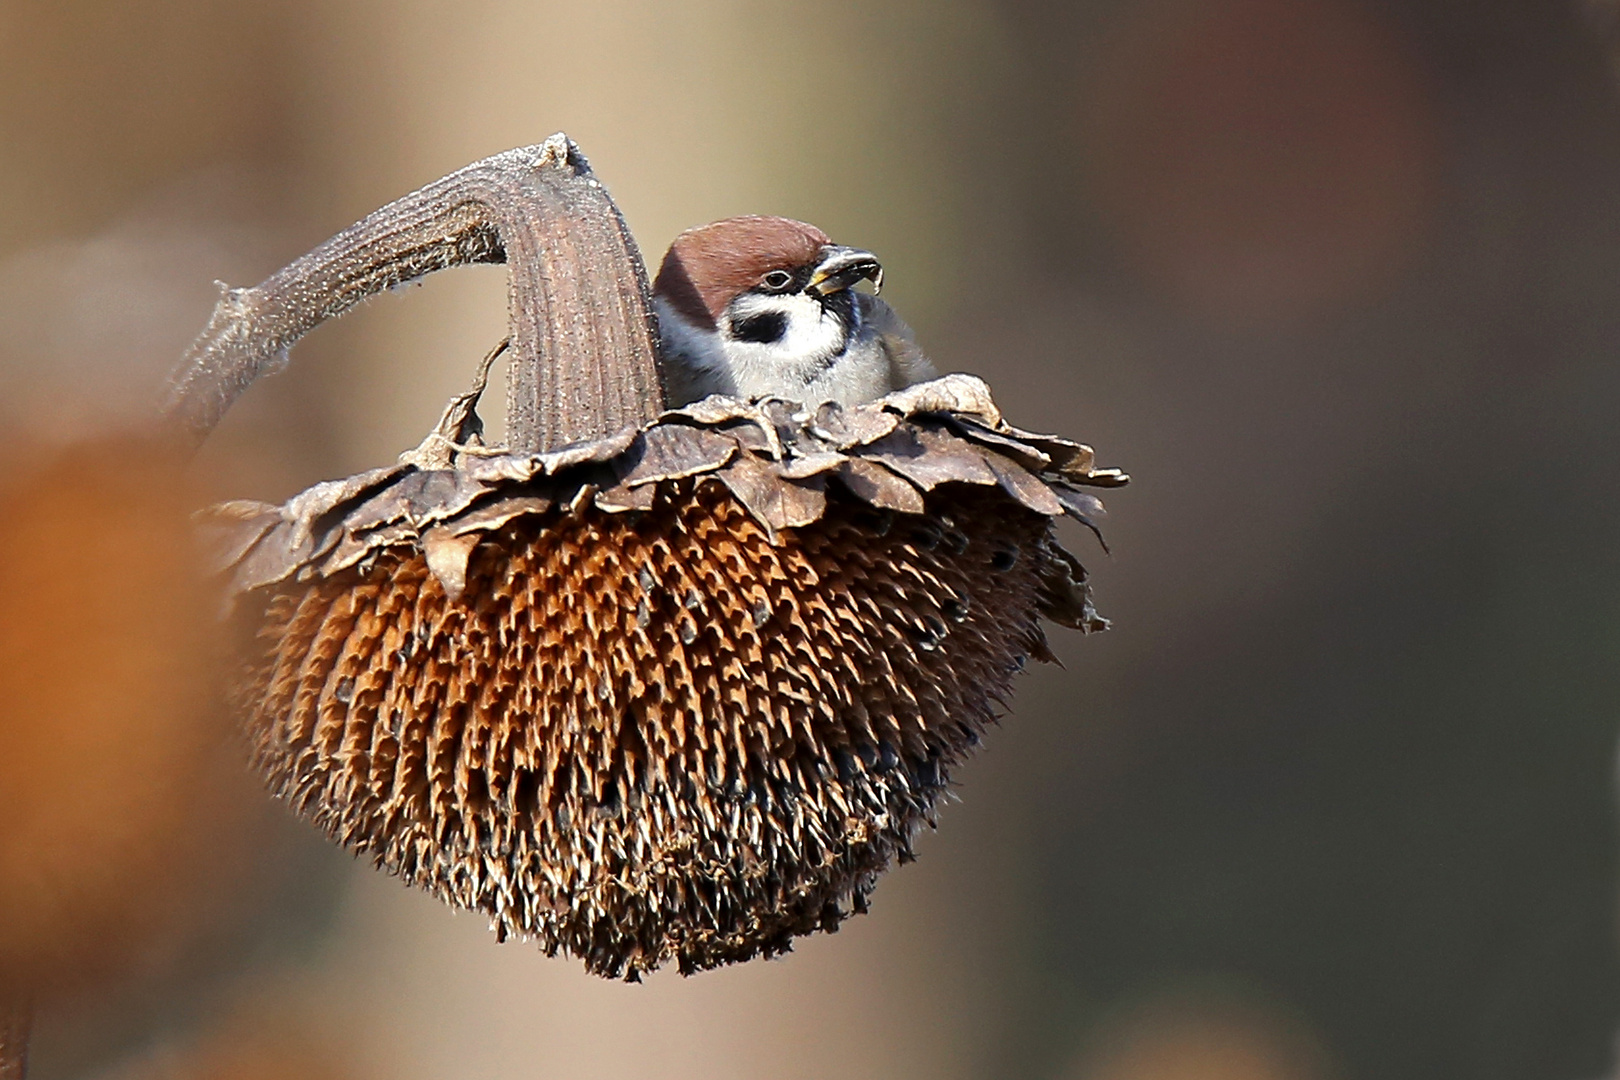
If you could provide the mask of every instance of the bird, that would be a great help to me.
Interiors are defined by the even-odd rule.
[[[816,226],[783,217],[750,215],[724,219],[680,233],[664,256],[651,293],[659,328],[662,378],[670,407],[680,407],[714,394],[749,400],[777,397],[813,408],[829,400],[848,407],[934,377],[936,372],[904,321],[874,293],[882,286],[883,268],[871,251],[835,244]],[[864,280],[872,283],[874,294],[859,292],[853,286]]]

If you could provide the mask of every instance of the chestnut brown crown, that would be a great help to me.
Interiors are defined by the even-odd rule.
[[[713,330],[728,304],[772,270],[795,271],[817,262],[821,251],[832,243],[825,232],[810,224],[782,217],[750,215],[728,218],[685,231],[674,240],[663,260],[652,291],[695,325]]]

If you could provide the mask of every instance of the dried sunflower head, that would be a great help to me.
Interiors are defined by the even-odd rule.
[[[1028,658],[1049,659],[1039,616],[1085,630],[1100,629],[1079,564],[1053,539],[1052,520],[1066,512],[1091,525],[1101,505],[1081,487],[1124,482],[1116,471],[1095,469],[1088,447],[1006,426],[979,379],[955,374],[852,409],[710,399],[642,427],[547,454],[456,457],[447,469],[402,465],[311,488],[284,506],[230,503],[207,517],[235,595],[249,598],[262,626],[237,698],[274,789],[342,843],[455,904],[490,914],[499,935],[518,934],[581,957],[593,972],[634,977],[672,959],[686,972],[785,950],[792,939],[862,911],[878,872],[911,856],[912,843]]]

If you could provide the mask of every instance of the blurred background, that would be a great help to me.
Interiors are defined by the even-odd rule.
[[[1609,50],[1620,21],[1605,0],[683,0],[258,0],[0,0],[0,499],[0,697],[0,962],[49,977],[34,1048],[37,1080],[184,1078],[1050,1078],[1054,1080],[1591,1080],[1612,1076],[1620,1015],[1614,774],[1620,683],[1620,105]],[[650,260],[684,227],[747,211],[799,216],[884,257],[889,295],[942,367],[985,375],[1015,424],[1082,437],[1137,480],[1110,499],[1112,558],[1075,535],[1115,629],[1093,639],[1053,630],[1063,667],[1033,671],[917,862],[882,881],[871,913],[777,961],[632,987],[593,979],[338,854],[258,792],[221,718],[186,693],[189,593],[132,594],[120,637],[80,633],[79,594],[121,595],[120,558],[183,579],[177,541],[132,493],[146,464],[103,441],[140,418],[225,282],[249,285],[368,211],[467,162],[560,129],[576,138],[613,191]],[[485,267],[441,275],[315,332],[287,372],[254,388],[208,445],[182,498],[283,498],[311,482],[387,462],[417,442],[504,327],[504,271]],[[126,686],[83,687],[30,657],[41,639],[113,653],[140,637],[122,672],[148,704],[120,712]],[[103,448],[46,466],[52,448],[89,437]]]

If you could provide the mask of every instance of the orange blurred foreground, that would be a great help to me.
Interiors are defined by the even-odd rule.
[[[175,463],[150,447],[129,440],[75,448],[52,460],[16,468],[0,485],[0,782],[0,987],[38,993],[114,974],[182,936],[215,891],[228,855],[232,796],[240,770],[220,769],[223,753],[236,752],[222,736],[209,657],[208,618],[193,556]]]

